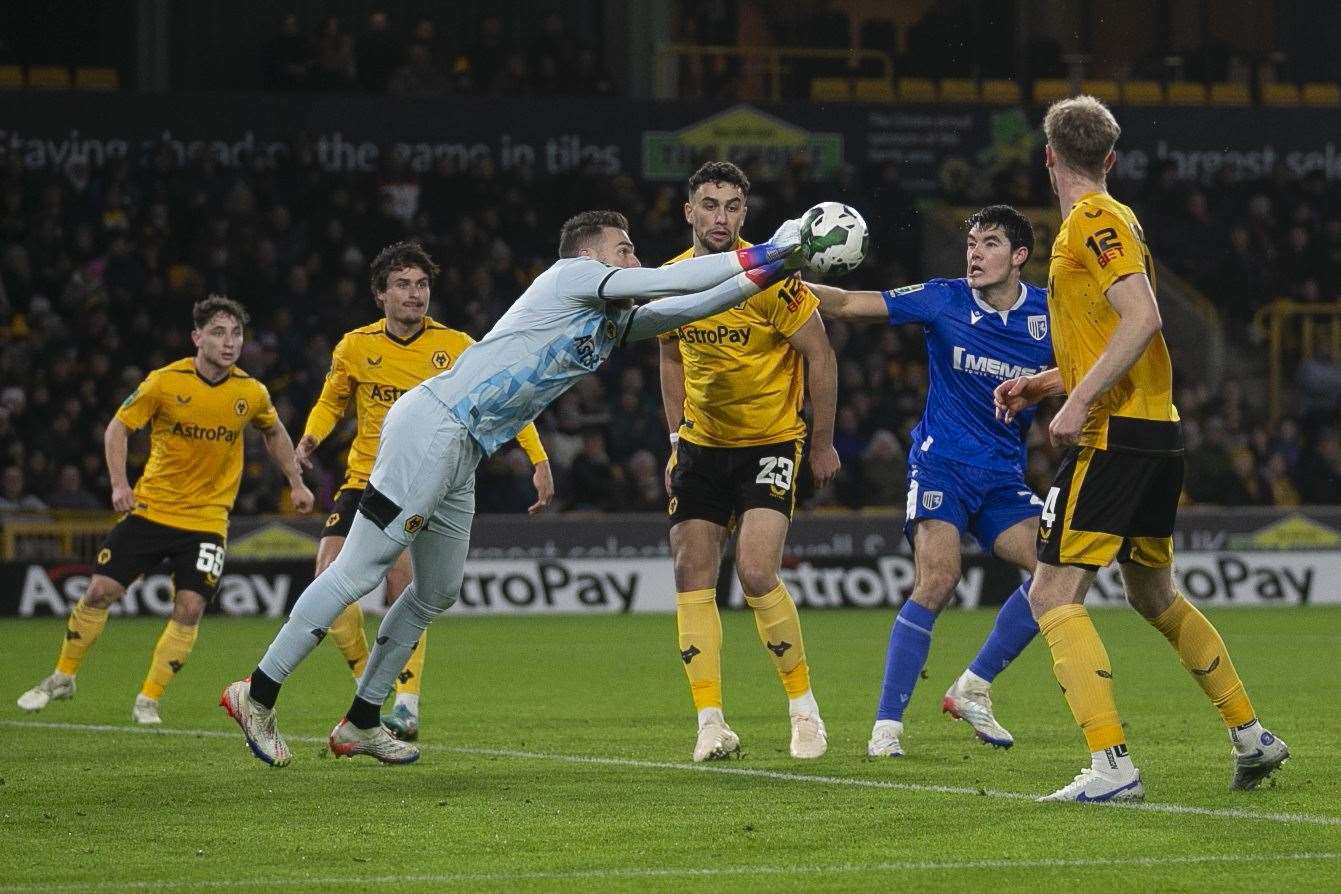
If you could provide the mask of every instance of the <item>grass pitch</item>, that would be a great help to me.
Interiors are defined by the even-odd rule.
[[[0,892],[68,890],[364,890],[374,884],[414,890],[667,890],[709,885],[737,890],[1035,890],[1082,884],[1119,890],[1334,891],[1341,887],[1341,730],[1331,679],[1341,647],[1341,609],[1284,608],[1212,611],[1264,721],[1287,740],[1294,756],[1273,782],[1254,793],[1230,793],[1229,744],[1215,714],[1162,638],[1127,609],[1094,612],[1114,663],[1118,700],[1151,802],[1143,808],[1036,804],[1029,799],[1069,781],[1088,756],[1050,671],[1047,648],[1036,642],[993,688],[999,717],[1018,739],[1014,750],[978,746],[967,727],[939,714],[939,697],[972,656],[993,621],[990,611],[947,612],[938,623],[927,674],[908,709],[904,759],[873,761],[864,757],[892,614],[885,612],[808,612],[804,626],[817,696],[830,732],[830,754],[815,762],[791,760],[784,697],[747,613],[726,614],[726,716],[743,740],[743,759],[705,767],[690,764],[695,727],[669,616],[442,618],[429,636],[420,763],[400,768],[328,757],[323,742],[352,695],[350,677],[333,645],[322,645],[284,688],[280,725],[296,755],[290,768],[271,770],[250,756],[236,728],[216,704],[223,685],[251,670],[279,622],[208,617],[194,654],[162,701],[164,728],[147,732],[132,726],[128,713],[162,622],[114,617],[82,668],[77,697],[32,716],[18,711],[12,699],[50,670],[64,625],[56,620],[0,622],[5,651],[0,728],[6,743],[0,770]]]

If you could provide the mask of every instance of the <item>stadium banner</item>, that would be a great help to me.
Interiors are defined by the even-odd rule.
[[[811,177],[826,178],[846,166],[895,165],[903,188],[920,195],[973,194],[988,187],[1003,170],[1041,164],[1040,108],[969,105],[801,104],[611,101],[559,98],[500,100],[462,97],[415,101],[369,96],[87,94],[75,92],[38,95],[19,91],[0,95],[0,154],[16,155],[30,169],[60,171],[73,163],[127,160],[132,166],[147,165],[163,147],[174,165],[208,154],[224,169],[251,167],[258,160],[284,161],[296,154],[327,171],[376,172],[389,151],[405,159],[412,171],[425,174],[445,160],[459,170],[487,161],[502,171],[525,166],[547,175],[583,168],[606,175],[625,173],[656,181],[680,181],[705,157],[739,161],[756,180],[773,180],[801,162]],[[1142,183],[1170,164],[1182,179],[1205,180],[1227,167],[1233,180],[1262,177],[1279,165],[1297,175],[1319,170],[1329,181],[1341,180],[1341,111],[1331,109],[1142,107],[1139,114],[1125,114],[1116,176]]]

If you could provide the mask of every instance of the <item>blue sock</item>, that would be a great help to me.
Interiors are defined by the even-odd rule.
[[[937,616],[934,612],[908,599],[903,605],[891,630],[877,720],[901,720],[906,706],[928,656],[933,626]]]
[[[1013,592],[999,611],[992,630],[969,668],[976,675],[990,682],[1016,658],[1040,631],[1032,615],[1028,598],[1029,581],[1027,581]]]

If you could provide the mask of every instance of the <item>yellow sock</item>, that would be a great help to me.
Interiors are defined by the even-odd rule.
[[[108,609],[89,606],[81,599],[76,605],[67,620],[67,629],[56,667],[57,672],[72,675],[76,674],[86,653],[100,635],[107,621]]]
[[[338,616],[329,629],[328,634],[344,657],[356,680],[361,676],[369,656],[369,649],[364,626],[364,614],[360,605],[356,602],[350,605]]]
[[[141,689],[141,694],[155,700],[160,698],[174,675],[181,669],[192,650],[198,634],[198,626],[181,624],[173,620],[169,620],[155,646],[148,672]]]
[[[676,593],[677,632],[680,651],[696,711],[722,707],[721,662],[722,626],[716,603],[715,588]]]
[[[421,685],[426,649],[427,631],[424,631],[413,648],[402,672],[398,675],[395,689],[397,695],[406,694],[420,695]]]
[[[1114,698],[1111,665],[1106,650],[1083,605],[1070,604],[1051,609],[1039,619],[1039,626],[1052,653],[1054,674],[1062,689],[1073,716],[1082,729],[1091,753],[1126,743]]]
[[[1220,713],[1227,727],[1233,728],[1252,721],[1256,715],[1222,639],[1215,628],[1195,606],[1188,602],[1181,593],[1176,593],[1174,603],[1150,623],[1163,634],[1177,652],[1183,665],[1191,674]]]
[[[756,597],[746,596],[746,602],[753,609],[756,626],[760,639],[773,657],[780,679],[789,698],[800,697],[810,690],[810,681],[797,609],[784,584],[779,582],[776,587],[765,594]]]

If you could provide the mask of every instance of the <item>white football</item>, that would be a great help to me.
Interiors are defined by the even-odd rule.
[[[802,252],[806,269],[819,274],[844,274],[856,269],[862,262],[869,247],[869,235],[866,222],[856,210],[846,204],[828,201],[819,203],[808,210],[801,219]]]

